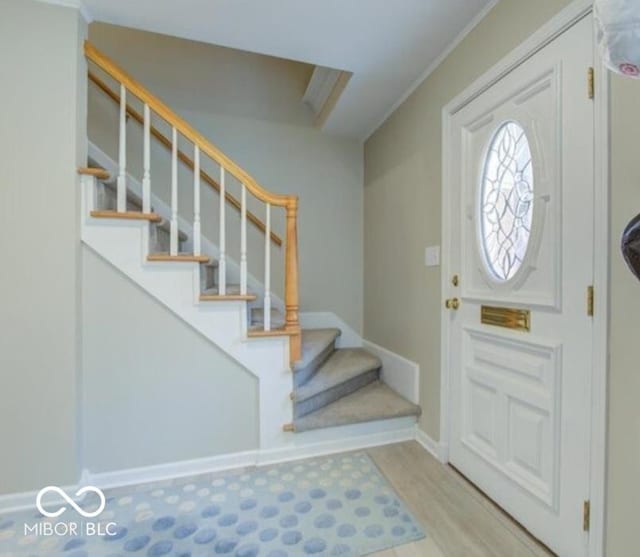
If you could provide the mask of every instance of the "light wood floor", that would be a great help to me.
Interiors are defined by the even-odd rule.
[[[372,557],[550,557],[550,553],[450,467],[441,464],[415,442],[408,442],[369,449],[368,453],[425,529],[428,537],[421,541],[374,554]]]

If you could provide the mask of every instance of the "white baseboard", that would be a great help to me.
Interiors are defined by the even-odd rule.
[[[415,404],[419,404],[419,380],[420,372],[419,365],[385,348],[364,339],[363,347],[370,352],[379,357],[383,364],[382,369],[381,377],[384,383],[385,383],[399,394]]]
[[[335,440],[316,442],[260,451],[258,465],[271,464],[304,459],[338,453],[363,449],[407,441],[415,439],[415,425],[406,425],[406,419],[401,418],[396,420],[399,426],[383,432],[371,433],[355,436],[343,436]],[[334,428],[338,430],[350,428],[354,426],[344,426],[344,428]]]
[[[358,424],[334,429],[333,439],[320,441],[313,440],[309,442],[304,439],[305,434],[295,434],[295,442],[290,445],[273,449],[253,450],[198,459],[109,472],[85,472],[88,483],[102,489],[152,482],[248,467],[258,466],[298,460],[383,445],[415,439],[415,424],[408,425],[407,419],[388,420],[385,432],[367,433],[370,428],[369,424]]]
[[[34,507],[36,502],[37,491],[32,491],[28,492],[24,492],[12,494],[8,494],[0,496],[0,513],[7,513],[22,510],[30,507]]]
[[[446,452],[444,447],[430,437],[415,425],[407,425],[407,419],[398,418],[387,422],[385,431],[370,433],[365,424],[335,428],[335,437],[329,440],[304,442],[304,434],[298,434],[293,438],[297,441],[289,446],[275,449],[253,450],[204,458],[109,472],[94,473],[84,469],[77,486],[67,486],[62,488],[66,493],[73,494],[82,486],[90,485],[103,489],[120,487],[137,484],[154,482],[195,475],[292,461],[414,440],[441,462],[446,463]],[[34,507],[38,491],[31,491],[0,496],[0,513],[12,512]],[[353,432],[363,432],[354,436]]]
[[[220,455],[198,459],[127,469],[109,472],[95,472],[86,471],[90,484],[102,489],[167,480],[177,478],[252,466],[256,464],[257,449],[242,452]]]
[[[12,494],[0,495],[0,513],[6,513],[19,511],[31,508],[35,508],[36,500],[39,490],[24,492]],[[72,497],[83,485],[81,479],[76,485],[60,486],[61,489]],[[61,497],[54,496],[46,498],[46,503],[50,504],[65,503]],[[42,488],[47,487],[43,484]]]
[[[448,460],[448,452],[445,446],[436,441],[417,426],[416,425],[415,439],[421,446],[441,463],[446,464]]]

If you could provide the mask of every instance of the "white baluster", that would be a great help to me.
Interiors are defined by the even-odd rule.
[[[178,180],[177,151],[177,131],[174,126],[172,129],[172,157],[171,180],[171,212],[170,235],[170,255],[174,256],[178,254]]]
[[[142,209],[143,213],[151,213],[150,188],[150,107],[145,102],[144,109],[144,136],[143,159],[142,199]]]
[[[247,236],[246,231],[247,221],[246,212],[247,214],[246,201],[246,188],[244,184],[242,184],[241,197],[241,247],[240,270],[240,281],[241,295],[247,295]]]
[[[199,147],[196,143],[194,146],[194,215],[193,238],[193,249],[194,255],[201,255],[201,229],[200,206],[200,151]]]
[[[271,303],[270,280],[271,255],[270,254],[271,219],[270,214],[270,204],[266,203],[266,208],[265,245],[265,279],[264,283],[265,287],[264,304],[264,331],[271,331]]]
[[[226,198],[225,175],[225,169],[221,165],[220,170],[220,194],[219,217],[219,224],[220,228],[219,233],[219,258],[218,267],[219,289],[219,296],[226,296],[226,241],[225,218]]]
[[[120,102],[119,125],[119,172],[117,180],[117,212],[126,212],[126,199],[127,195],[126,188],[126,104],[126,87],[121,83],[120,90]]]

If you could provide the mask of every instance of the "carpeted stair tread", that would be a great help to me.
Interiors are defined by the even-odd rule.
[[[304,383],[294,383],[295,387],[293,395],[294,405],[294,418],[297,419],[314,412],[335,402],[343,397],[348,396],[357,391],[378,380],[381,363],[377,357],[360,348],[349,348],[345,349],[334,350],[326,359]]]
[[[160,222],[155,225],[159,230],[165,232],[170,235],[170,231],[171,229],[170,225],[170,221],[164,219]],[[189,238],[187,234],[179,229],[178,234],[179,241],[184,242]]]
[[[208,270],[210,269],[212,270],[217,269],[219,265],[218,260],[212,259],[207,263],[201,263],[202,267]]]
[[[272,308],[270,314],[271,312],[271,328],[275,329],[284,327],[285,321],[285,316],[278,309]],[[264,326],[264,308],[251,308],[251,321],[252,327]]]
[[[99,195],[97,200],[100,205],[104,205],[103,209],[115,209],[117,204],[117,186],[115,181],[101,183],[104,186],[103,195]],[[142,211],[143,203],[141,197],[132,192],[130,189],[127,189],[126,196],[127,206],[127,210],[132,211]],[[153,224],[158,230],[166,233],[170,236],[170,221],[164,218],[161,222]],[[188,240],[188,236],[184,231],[180,230],[178,232],[179,241],[184,242]],[[150,211],[153,212],[153,207]]]
[[[302,356],[298,362],[294,365],[294,371],[299,371],[315,364],[319,365],[323,363],[317,361],[328,348],[333,345],[341,333],[340,329],[302,329]]]
[[[359,376],[379,369],[382,364],[378,358],[365,350],[360,348],[348,348],[337,350],[326,360],[309,381],[295,390],[295,402],[301,402],[317,395],[346,383]]]
[[[296,432],[300,432],[329,427],[410,416],[418,416],[422,413],[420,407],[406,400],[380,381],[376,381],[318,410],[299,418],[294,419],[294,427]]]
[[[170,223],[163,218],[157,225],[151,227],[149,240],[150,242],[151,251],[156,252],[166,252],[170,251],[171,244]],[[179,230],[178,239],[178,244],[179,250],[182,250],[184,244],[189,237],[183,232]]]
[[[117,183],[114,179],[110,181],[105,181],[101,182],[103,195],[98,195],[98,200],[101,205],[106,205],[103,208],[115,209],[117,202]],[[128,210],[141,211],[143,204],[141,197],[132,192],[129,188],[127,188],[126,195],[126,201]],[[150,209],[153,213],[153,208]]]
[[[218,260],[213,260],[207,263],[201,263],[200,268],[200,286],[201,292],[205,291],[212,288],[215,288],[217,283],[217,278]]]

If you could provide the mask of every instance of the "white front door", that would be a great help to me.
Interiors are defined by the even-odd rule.
[[[587,89],[587,69],[593,65],[592,18],[587,16],[454,113],[450,122],[448,170],[452,186],[448,211],[451,243],[449,256],[452,275],[447,293],[449,301],[450,462],[544,543],[563,557],[586,555],[586,535],[583,529],[583,506],[588,497],[589,465],[592,319],[588,314],[587,292],[593,276],[594,110]]]

